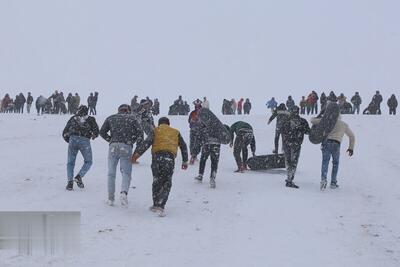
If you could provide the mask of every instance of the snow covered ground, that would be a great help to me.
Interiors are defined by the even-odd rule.
[[[380,116],[344,116],[344,120],[352,127],[357,137],[354,157],[349,159],[345,152],[348,139],[343,142],[339,179],[340,189],[333,191],[328,189],[324,192],[319,191],[320,163],[321,157],[319,147],[305,140],[295,182],[300,186],[299,190],[284,188],[285,171],[249,172],[242,174],[233,173],[235,165],[231,148],[223,146],[216,190],[211,190],[206,182],[197,185],[193,180],[198,170],[198,164],[185,171],[176,168],[171,195],[167,205],[167,218],[158,218],[147,209],[151,204],[151,176],[149,151],[140,161],[140,165],[134,165],[132,187],[129,195],[130,205],[128,209],[106,206],[107,143],[100,138],[93,142],[94,164],[84,180],[86,189],[69,192],[65,191],[67,145],[60,136],[68,116],[45,116],[0,114],[0,211],[81,211],[81,253],[74,255],[58,255],[54,257],[32,256],[17,256],[11,251],[0,251],[0,267],[25,266],[212,266],[400,266],[400,214],[397,209],[400,203],[399,161],[400,149],[397,134],[400,124],[398,117]],[[272,151],[274,126],[267,126],[265,116],[220,117],[227,125],[239,119],[249,121],[255,128],[259,155]],[[179,128],[187,141],[189,133],[185,117],[174,117],[171,125]],[[100,125],[106,117],[97,117]]]

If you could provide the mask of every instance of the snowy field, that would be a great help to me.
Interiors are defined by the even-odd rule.
[[[159,218],[148,210],[151,203],[151,184],[150,155],[148,151],[133,169],[132,188],[129,195],[130,205],[128,209],[106,206],[107,143],[100,138],[92,142],[94,161],[92,168],[84,180],[86,186],[85,190],[76,189],[70,193],[65,190],[66,176],[67,145],[60,136],[68,116],[47,116],[0,114],[0,211],[81,211],[81,253],[74,255],[58,255],[54,257],[34,256],[18,256],[12,251],[0,251],[0,267],[29,266],[198,266],[305,266],[400,266],[400,214],[398,209],[400,202],[399,161],[400,149],[397,135],[400,124],[399,117],[379,116],[343,116],[356,134],[355,156],[351,158],[344,154],[349,140],[344,139],[338,181],[340,189],[320,192],[319,185],[321,153],[319,147],[305,140],[295,181],[300,186],[299,190],[284,187],[285,171],[249,172],[242,174],[233,173],[235,166],[232,150],[227,146],[223,146],[216,189],[211,191],[206,180],[201,184],[196,184],[193,179],[198,171],[198,165],[192,166],[186,171],[176,168],[171,194],[166,209],[167,217]],[[227,125],[239,119],[248,121],[254,126],[257,142],[257,154],[270,153],[273,148],[274,125],[267,126],[265,116],[236,117],[220,117]],[[174,117],[171,125],[180,129],[188,142],[187,117]],[[122,177],[117,175],[117,192]],[[101,126],[104,116],[96,118]],[[182,162],[179,155],[176,163]]]

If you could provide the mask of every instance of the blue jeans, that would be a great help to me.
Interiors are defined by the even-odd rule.
[[[121,192],[125,192],[128,193],[131,180],[132,166],[131,160],[132,152],[132,146],[124,143],[111,143],[109,147],[108,162],[108,192],[109,200],[115,200],[115,189],[116,171],[118,163],[119,161],[120,165],[120,169],[122,176]]]
[[[74,176],[74,169],[77,155],[79,151],[80,151],[84,159],[84,164],[78,174],[82,177],[87,173],[92,165],[92,151],[90,142],[89,138],[78,136],[72,135],[69,140],[68,154],[67,173],[68,181],[72,181]]]
[[[337,181],[337,175],[339,166],[340,152],[340,143],[329,140],[324,140],[321,146],[322,154],[322,158],[321,179],[326,181],[327,177],[327,176],[330,158],[332,157],[332,164],[331,183],[336,183]]]

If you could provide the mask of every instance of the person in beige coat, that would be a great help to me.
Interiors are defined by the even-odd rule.
[[[355,136],[348,124],[341,120],[341,114],[336,123],[334,128],[328,136],[326,140],[323,141],[321,146],[322,154],[321,180],[321,190],[325,189],[327,185],[327,176],[330,159],[332,156],[332,168],[330,188],[334,189],[338,188],[337,180],[337,176],[339,167],[340,151],[340,147],[342,142],[343,137],[346,133],[349,139],[349,145],[347,151],[348,155],[351,157],[353,154],[355,142]],[[311,123],[315,125],[319,123],[321,119],[319,118],[312,118]]]

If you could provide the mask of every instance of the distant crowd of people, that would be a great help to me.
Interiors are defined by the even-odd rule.
[[[339,104],[341,114],[360,114],[360,108],[363,102],[358,91],[349,100],[342,92],[338,97],[332,90],[327,96],[324,92],[319,95],[316,91],[312,91],[307,97],[303,95],[299,102],[300,112],[301,115],[311,115],[318,114],[319,109],[324,109],[328,101],[335,102]],[[78,93],[73,94],[71,93],[65,98],[63,92],[56,91],[49,97],[45,97],[41,95],[36,98],[35,105],[37,114],[76,114],[77,110],[81,103],[81,99]],[[0,112],[5,113],[24,113],[25,105],[27,113],[30,113],[34,99],[30,92],[25,96],[23,93],[17,94],[13,100],[8,93],[0,101]],[[238,102],[233,98],[230,100],[224,99],[222,105],[222,115],[249,115],[252,108],[252,104],[249,99],[240,98]],[[169,108],[168,115],[183,115],[187,116],[190,112],[190,105],[180,95]],[[379,91],[376,91],[369,104],[362,112],[362,114],[378,115],[382,113],[381,106],[383,98]],[[98,92],[90,93],[87,102],[90,115],[97,115]],[[160,113],[160,103],[158,99],[151,100],[148,96],[141,102],[146,101],[150,108],[150,112],[157,117]],[[398,102],[396,97],[393,93],[387,101],[390,115],[395,115],[397,110]],[[272,112],[278,107],[278,103],[274,96],[266,104],[267,108]],[[288,110],[296,105],[295,101],[290,94],[284,104]],[[131,101],[131,109],[135,110],[139,107],[140,102],[136,94]],[[195,101],[200,101],[203,108],[210,108],[210,104],[207,98],[203,96],[203,100],[196,99],[192,104],[196,105]]]
[[[81,99],[78,93],[73,94],[71,93],[68,94],[67,98],[64,97],[64,93],[57,90],[50,96],[48,97],[41,95],[36,98],[35,105],[36,110],[38,115],[45,114],[76,114],[78,108],[81,104]],[[24,113],[24,108],[26,103],[26,110],[28,114],[31,112],[31,108],[34,101],[34,99],[30,91],[27,95],[26,98],[22,92],[13,99],[9,94],[6,94],[3,99],[0,99],[0,113]],[[93,92],[95,93],[91,93],[87,99],[87,105],[89,109],[89,115],[96,115],[98,110],[96,110],[98,99],[98,92]]]
[[[324,110],[328,102],[335,102],[339,104],[341,114],[359,114],[362,101],[361,95],[357,91],[350,99],[350,103],[342,92],[338,97],[332,90],[328,96],[323,92],[320,96],[313,90],[308,96],[302,96],[302,97],[299,103],[300,110],[300,114],[305,115],[305,114],[310,115],[318,114],[318,106],[322,110]],[[367,107],[363,110],[362,114],[374,115],[378,115],[382,114],[381,105],[384,97],[377,90]],[[390,115],[395,115],[397,110],[398,102],[395,95],[393,93],[387,101],[387,107],[388,105]],[[278,103],[273,96],[266,104],[267,108],[271,109],[272,113],[278,106]],[[291,95],[289,95],[284,105],[289,110],[296,105]]]

